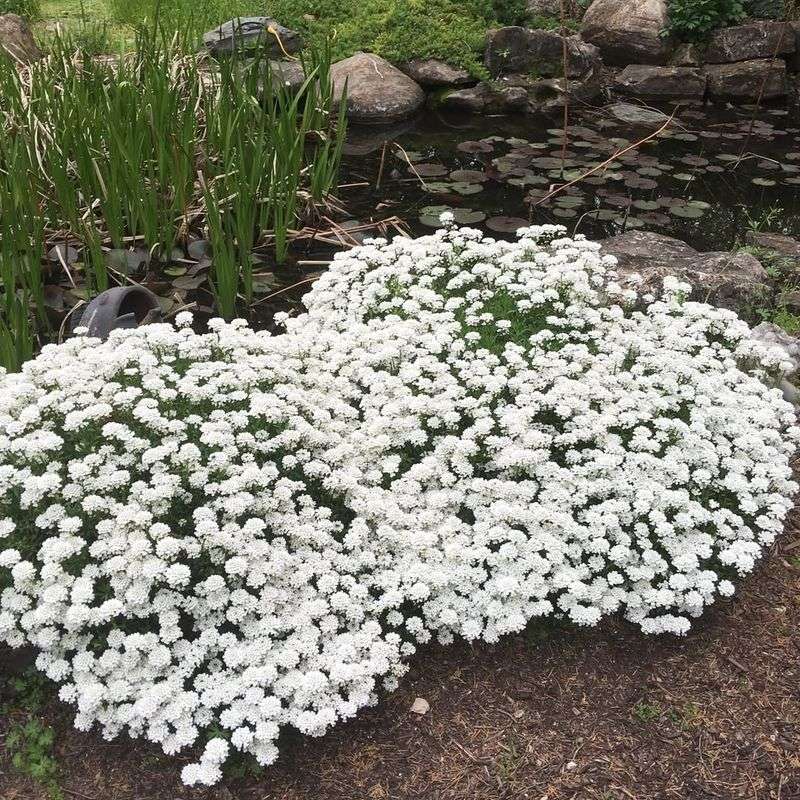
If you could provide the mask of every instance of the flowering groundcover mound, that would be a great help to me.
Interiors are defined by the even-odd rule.
[[[783,353],[751,342],[748,327],[731,312],[684,300],[686,287],[669,280],[660,299],[619,288],[597,245],[547,226],[522,230],[516,243],[495,241],[474,230],[449,228],[420,239],[376,240],[340,256],[307,297],[307,314],[284,321],[287,333],[276,336],[216,320],[205,335],[192,331],[190,315],[179,315],[177,330],[165,324],[115,332],[106,344],[80,337],[45,349],[19,373],[0,377],[0,641],[38,648],[37,667],[61,685],[60,697],[77,706],[76,727],[148,737],[170,754],[206,740],[201,760],[183,769],[184,782],[215,784],[232,747],[253,754],[262,765],[275,761],[282,726],[317,736],[395,687],[417,645],[432,637],[495,640],[538,617],[559,616],[587,626],[618,612],[648,633],[683,633],[706,606],[734,591],[733,579],[748,572],[780,531],[795,490],[789,463],[799,439],[794,410],[773,385],[788,366]]]

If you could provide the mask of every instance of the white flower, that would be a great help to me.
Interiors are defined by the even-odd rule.
[[[495,241],[443,218],[447,228],[420,239],[373,240],[338,256],[307,297],[308,314],[282,320],[287,332],[276,337],[217,319],[198,335],[185,311],[176,322],[117,332],[104,344],[78,337],[45,349],[19,373],[0,376],[0,641],[39,648],[38,667],[61,685],[61,698],[77,706],[76,726],[146,737],[174,754],[217,730],[199,761],[182,770],[187,785],[219,782],[231,746],[272,764],[283,726],[317,736],[376,701],[378,688],[395,689],[419,642],[460,638],[492,642],[540,617],[555,616],[588,626],[619,612],[647,633],[683,634],[708,605],[734,591],[731,575],[746,575],[780,531],[796,490],[789,463],[800,437],[792,407],[762,379],[781,371],[785,359],[751,340],[749,328],[730,312],[687,301],[686,286],[667,279],[663,298],[644,297],[612,285],[613,262],[582,237],[569,239],[558,225],[524,228],[516,242]]]

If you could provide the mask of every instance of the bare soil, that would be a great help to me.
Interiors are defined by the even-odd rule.
[[[72,730],[70,710],[53,699],[40,716],[57,731],[55,753],[60,766],[59,785],[65,798],[84,800],[430,800],[667,800],[800,800],[800,521],[799,517],[755,575],[742,582],[738,596],[712,609],[685,638],[647,637],[618,620],[592,630],[536,626],[497,645],[433,647],[418,656],[400,689],[377,706],[319,739],[287,736],[279,763],[257,775],[242,773],[211,790],[190,790],[180,784],[180,769],[190,758],[166,758],[156,747],[124,739],[106,743],[98,734]],[[10,726],[26,717],[20,709],[0,720],[0,799],[5,800],[45,800],[49,791],[15,771],[2,744]],[[408,710],[417,696],[431,703],[427,714],[419,717]],[[0,662],[0,676],[13,668]]]

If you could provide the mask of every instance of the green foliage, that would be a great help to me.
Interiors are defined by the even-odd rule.
[[[152,23],[156,18],[166,26],[185,30],[190,27],[202,32],[234,17],[256,15],[264,13],[263,4],[258,0],[107,0],[111,16],[119,22],[137,26],[147,21]]]
[[[89,295],[104,291],[119,275],[110,269],[102,246],[125,248],[131,240],[144,243],[156,263],[170,259],[174,246],[185,243],[190,226],[197,235],[205,226],[216,248],[211,278],[220,311],[227,319],[235,315],[238,298],[253,302],[252,249],[271,244],[279,264],[287,257],[290,231],[300,228],[301,196],[310,209],[325,202],[337,179],[345,129],[344,115],[331,114],[334,102],[329,76],[330,48],[311,48],[304,64],[306,81],[294,94],[271,74],[264,51],[249,60],[223,59],[215,77],[191,54],[195,40],[165,31],[141,31],[132,53],[114,65],[93,58],[95,40],[82,48],[72,33],[53,42],[54,57],[42,62],[24,79],[9,58],[0,58],[0,94],[4,99],[3,133],[0,137],[0,305],[0,366],[16,371],[51,334],[45,307],[42,266],[46,233],[56,232],[78,249],[82,259],[71,268],[81,274]]]
[[[53,684],[41,673],[31,667],[20,675],[16,675],[8,680],[8,686],[10,690],[14,707],[25,710],[30,713],[38,713],[44,705],[48,698],[48,693],[53,689]]]
[[[312,41],[333,32],[334,36],[334,57],[346,57],[359,50],[370,51],[397,62],[417,58],[436,57],[468,70],[475,76],[485,76],[481,56],[487,29],[497,23],[494,5],[488,0],[365,0],[357,3],[347,0],[276,0],[269,5],[269,12],[285,25],[301,31]],[[509,2],[500,12],[513,15],[516,3]]]
[[[633,707],[632,712],[633,716],[638,720],[642,722],[650,722],[660,717],[662,712],[660,707],[656,704],[641,700]]]
[[[791,0],[757,0],[744,0],[744,8],[745,12],[749,17],[771,19],[782,19],[787,13],[791,4]]]
[[[672,35],[683,41],[703,41],[715,29],[741,21],[746,15],[741,0],[668,0],[669,22],[665,33]]]
[[[12,13],[20,16],[29,20],[35,20],[40,18],[40,0],[0,0],[0,15]]]
[[[14,725],[6,737],[5,746],[10,755],[13,767],[46,787],[52,800],[60,800],[62,794],[57,784],[58,764],[53,754],[54,733],[51,727],[44,724],[36,718],[31,718],[26,723]]]
[[[528,24],[527,4],[525,0],[493,0],[492,7],[495,19],[500,23],[504,25],[519,25]]]
[[[526,22],[526,26],[533,29],[548,30],[559,31],[562,27],[562,22],[558,17],[537,15],[528,18]],[[569,17],[564,20],[563,27],[570,31],[577,31],[580,26],[580,22],[572,17]]]

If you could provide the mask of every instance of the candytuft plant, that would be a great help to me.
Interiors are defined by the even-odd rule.
[[[215,784],[232,750],[252,754],[262,766],[275,761],[282,727],[318,736],[396,686],[418,644],[432,638],[494,641],[541,618],[588,625],[618,613],[647,633],[686,633],[693,619],[734,588],[780,532],[795,492],[790,461],[798,441],[794,410],[773,385],[788,367],[785,353],[757,345],[735,313],[684,300],[688,287],[668,278],[663,297],[642,296],[614,282],[613,259],[600,256],[598,245],[549,226],[522,230],[516,242],[494,241],[475,230],[450,228],[419,239],[375,240],[338,257],[308,295],[308,313],[284,321],[284,335],[253,332],[243,321],[212,321],[208,333],[196,333],[186,312],[169,324],[116,332],[103,344],[78,336],[0,378],[0,641],[39,649],[37,666],[61,686],[60,699],[76,705],[76,727],[147,737],[171,754],[205,741],[201,759],[182,770],[186,784]]]

